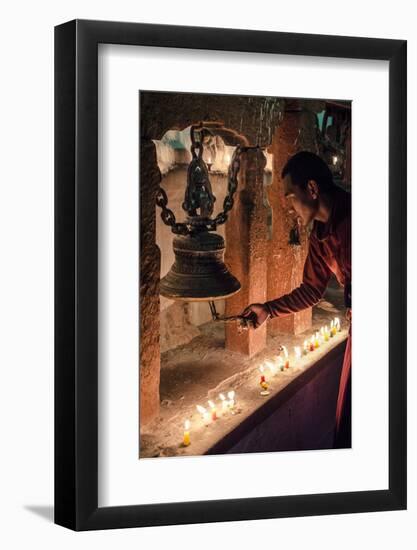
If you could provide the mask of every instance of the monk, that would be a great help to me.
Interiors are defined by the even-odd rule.
[[[268,318],[281,317],[312,307],[320,301],[328,284],[331,274],[335,275],[340,285],[344,287],[344,297],[347,318],[351,324],[351,195],[335,184],[330,169],[320,157],[310,152],[302,151],[290,158],[282,170],[285,197],[288,201],[290,209],[296,214],[299,222],[305,226],[312,224],[308,253],[304,266],[302,284],[289,293],[267,302],[250,304],[241,314],[248,318],[255,329],[262,325]],[[351,447],[351,326],[350,326],[340,379],[335,417],[335,432],[334,447],[341,448]]]

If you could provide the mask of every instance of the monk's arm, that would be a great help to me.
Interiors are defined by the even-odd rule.
[[[303,279],[301,285],[289,293],[273,300],[265,302],[267,308],[271,317],[281,317],[313,306],[319,302],[323,295],[329,280],[332,273],[321,255],[316,238],[312,237],[310,241],[308,254],[305,263],[303,273]]]

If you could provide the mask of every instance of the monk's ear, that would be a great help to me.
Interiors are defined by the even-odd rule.
[[[307,185],[307,189],[313,199],[317,199],[319,195],[319,189],[316,181],[314,180],[308,180]]]

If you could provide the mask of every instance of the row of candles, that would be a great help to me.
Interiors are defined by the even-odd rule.
[[[296,360],[300,360],[302,356],[312,352],[337,334],[337,332],[341,332],[341,326],[340,319],[337,317],[331,321],[330,328],[327,325],[323,327],[303,343],[303,349],[299,346],[294,346],[294,352]],[[283,356],[279,355],[276,359],[276,361],[271,360],[267,360],[259,368],[260,374],[261,372],[259,383],[261,387],[261,395],[269,395],[268,387],[269,387],[265,372],[265,365],[270,371],[271,375],[275,376],[280,371],[285,371],[290,369],[290,362],[287,348],[283,345],[281,348]]]
[[[220,404],[219,408],[212,399],[207,401],[209,409],[201,405],[196,405],[196,409],[200,414],[205,427],[230,411],[233,415],[236,404],[236,394],[234,390],[227,392],[227,397],[222,393],[219,394]],[[303,348],[300,346],[294,346],[294,353],[297,360],[301,359],[302,355],[306,355],[319,347],[337,334],[337,332],[341,332],[341,326],[340,319],[336,317],[335,319],[331,320],[330,329],[327,325],[323,327],[303,343]],[[269,387],[265,372],[265,366],[269,368],[270,372],[274,376],[280,371],[284,371],[290,368],[289,352],[284,344],[281,348],[283,356],[279,355],[276,361],[271,360],[267,360],[259,368],[261,375],[260,379],[261,395],[269,395],[268,387]],[[191,444],[190,431],[191,424],[189,418],[184,422],[183,445],[187,446]]]
[[[222,393],[219,394],[220,403],[220,407],[218,407],[213,400],[208,400],[209,410],[205,407],[201,405],[196,405],[196,409],[200,414],[204,425],[206,426],[215,421],[221,416],[225,415],[230,411],[233,415],[236,404],[236,394],[234,390],[232,390],[227,393],[227,397]],[[190,445],[190,427],[191,425],[190,420],[186,419],[184,423],[183,445],[186,446]]]

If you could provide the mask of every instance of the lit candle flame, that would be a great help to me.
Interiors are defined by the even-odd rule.
[[[266,361],[265,363],[268,367],[273,375],[274,373],[275,375],[277,368],[276,370],[276,365],[271,361]]]
[[[212,400],[208,400],[208,402],[211,412],[211,418],[213,421],[217,420],[217,410],[215,404]]]
[[[295,354],[297,359],[300,359],[302,355],[300,346],[295,346],[294,349]]]
[[[187,418],[184,423],[183,446],[189,446],[190,444],[190,431],[189,433],[190,426],[190,422]]]
[[[230,409],[233,409],[234,407],[235,402],[234,400],[235,396],[235,392],[234,390],[230,390],[227,395],[229,399],[228,405]]]
[[[196,407],[198,411],[202,416],[202,418],[205,424],[208,425],[210,416],[208,412],[204,407],[200,405],[196,405]]]
[[[336,334],[336,333],[338,329],[337,325],[338,321],[341,322],[337,319],[339,318],[335,318],[335,319],[331,321],[331,336],[337,335]]]
[[[223,413],[227,411],[228,406],[228,402],[225,397],[223,393],[221,393],[220,392],[219,397],[222,403],[222,411]]]

